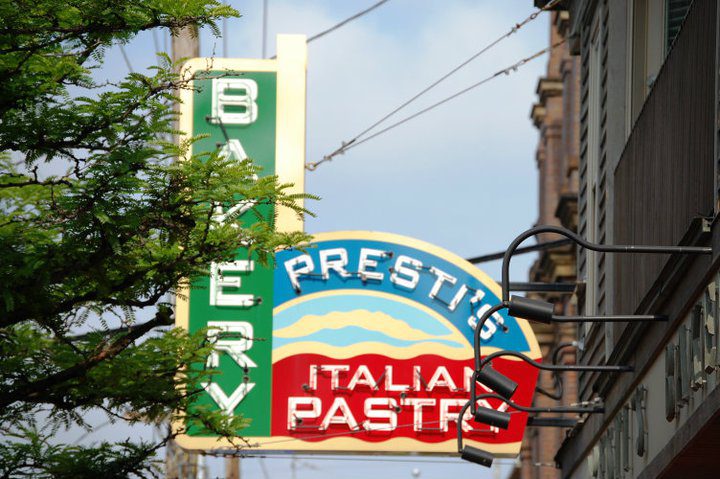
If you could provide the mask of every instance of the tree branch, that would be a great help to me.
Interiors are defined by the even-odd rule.
[[[173,320],[168,307],[164,307],[159,310],[154,319],[142,324],[131,330],[125,335],[113,341],[85,360],[59,372],[37,381],[22,385],[8,392],[0,392],[0,408],[3,408],[19,400],[31,400],[41,398],[43,394],[47,394],[47,390],[71,379],[83,376],[91,369],[103,361],[114,357],[118,355],[137,339],[156,327],[172,324]]]
[[[147,323],[143,323],[139,325],[133,325],[123,326],[106,330],[95,331],[69,336],[66,338],[71,341],[83,341],[95,335],[110,336],[123,333],[127,333],[143,326]],[[157,327],[161,326],[172,325],[174,322],[170,322],[166,324],[160,324],[152,327]]]
[[[64,185],[69,187],[73,184],[67,180],[62,179],[56,180],[47,180],[41,181],[34,179],[23,182],[13,183],[0,183],[0,188],[24,187],[33,185],[42,186],[53,186]]]

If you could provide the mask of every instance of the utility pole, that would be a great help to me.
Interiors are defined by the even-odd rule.
[[[198,31],[197,27],[191,26],[176,30],[172,34],[172,60],[175,62],[183,58],[192,58],[200,56],[200,49]],[[225,477],[228,479],[240,479],[240,460],[236,457],[227,457],[225,460]],[[194,462],[197,466],[197,456],[194,454]],[[224,50],[228,49],[224,44]],[[223,39],[224,43],[228,40]]]
[[[268,11],[268,0],[263,0],[262,26],[262,57],[263,59],[267,58],[267,33]]]
[[[189,58],[198,57],[200,53],[200,49],[197,26],[190,26],[175,30],[171,34],[171,45],[172,53],[171,57],[174,62],[182,58]]]
[[[189,26],[179,29],[171,30],[171,58],[174,63],[184,58],[188,59],[200,56],[199,34],[197,26]],[[177,102],[173,108],[176,113],[179,112],[179,105]],[[175,127],[177,130],[178,124],[176,119]]]
[[[171,479],[199,479],[199,476],[203,476],[202,472],[198,475],[198,455],[184,450],[171,440],[166,447],[166,458],[165,462],[166,478]],[[198,31],[197,27],[193,26],[189,26],[184,28],[175,30],[171,32],[171,58],[174,63],[183,58],[189,58],[198,57],[200,53]],[[179,106],[176,102],[174,106],[174,111],[179,111]],[[177,128],[177,119],[174,126]]]
[[[240,459],[237,457],[227,457],[225,460],[225,479],[240,479]]]

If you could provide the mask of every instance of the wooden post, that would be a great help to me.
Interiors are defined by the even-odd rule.
[[[227,457],[225,460],[225,479],[240,479],[240,459],[237,457]]]
[[[197,27],[193,26],[188,26],[181,29],[176,29],[171,32],[171,58],[174,63],[184,58],[186,59],[199,57],[200,53],[199,37]],[[174,104],[174,111],[177,115],[179,111],[179,103]],[[176,118],[173,128],[178,129],[179,126]]]
[[[198,455],[191,452],[182,450],[174,441],[169,441],[166,450],[166,459],[165,463],[166,471],[166,478],[171,479],[194,479],[198,477]],[[171,38],[171,57],[174,62],[182,58],[190,58],[199,56],[199,41],[197,28],[191,26],[172,32]],[[179,106],[176,104],[174,108],[178,111]]]
[[[189,58],[198,57],[200,53],[200,47],[197,27],[189,26],[173,31],[171,37],[172,60],[176,61],[182,58]]]

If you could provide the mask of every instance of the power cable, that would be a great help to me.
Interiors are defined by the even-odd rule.
[[[360,459],[354,458],[325,457],[305,456],[295,456],[277,455],[273,454],[266,457],[271,458],[289,459],[295,457],[309,461],[319,460],[330,461],[350,461],[373,462],[404,463],[428,464],[439,463],[445,464],[449,463],[458,464],[457,459],[432,459],[426,460],[394,458],[382,459],[384,458],[373,458],[369,457]],[[258,456],[250,455],[247,458],[253,458]],[[259,459],[264,459],[264,457],[259,457]]]
[[[259,463],[264,479],[271,479],[263,458],[264,457],[259,457]]]
[[[157,34],[157,29],[152,29],[152,34],[153,42],[156,54],[160,53],[161,51],[159,42]]]
[[[242,459],[258,459],[262,460],[267,459],[291,459],[296,458],[300,460],[313,461],[334,461],[357,462],[406,463],[413,463],[418,465],[427,464],[447,464],[466,465],[466,463],[458,462],[457,459],[429,459],[417,457],[411,458],[391,458],[369,457],[356,458],[348,457],[308,456],[289,454],[278,454],[274,453],[268,454],[253,454],[244,454]],[[203,455],[218,457],[232,456],[232,454],[223,453],[204,452]],[[500,459],[493,462],[514,465],[516,460],[510,459]]]
[[[328,29],[317,34],[311,37],[307,40],[307,44],[322,37],[340,28],[350,22],[374,10],[384,4],[390,0],[381,0],[368,8],[364,10],[359,12]]]
[[[76,445],[79,444],[88,437],[96,432],[101,429],[109,425],[114,424],[114,422],[110,420],[104,422],[97,426],[92,427],[88,430],[87,430],[71,444]]]
[[[226,58],[228,57],[228,22],[226,16],[222,21],[222,41],[223,57]]]
[[[532,21],[543,11],[550,8],[561,0],[552,0],[554,1],[530,15],[526,19],[512,27],[509,31],[481,49],[466,60],[445,74],[425,88],[387,114],[358,134],[356,138],[360,137],[367,133],[386,120],[401,110],[439,84],[463,68],[506,38],[517,32],[521,28]]]
[[[529,246],[518,248],[515,251],[514,255],[529,253],[541,250],[546,250],[558,248],[573,244],[574,244],[571,240],[567,239],[548,241]],[[474,257],[466,258],[466,261],[475,264],[503,259],[506,251],[502,251],[498,252]]]
[[[369,136],[360,140],[356,137],[348,142],[344,142],[338,149],[316,162],[312,162],[305,165],[306,170],[313,171],[322,163],[330,161],[336,156],[375,138],[399,126],[440,106],[504,74],[509,75],[517,71],[519,68],[559,46],[565,43],[566,40],[562,40],[523,59],[447,97],[419,111],[380,130]]]
[[[354,20],[355,20],[369,13],[384,4],[390,0],[382,0],[365,9],[351,16],[329,28],[308,38],[307,43],[310,43],[340,28]],[[274,59],[278,56],[275,55],[270,58]],[[553,0],[556,1],[561,1],[559,0]]]
[[[284,443],[312,439],[324,439],[358,434],[367,432],[365,429],[360,428],[352,430],[334,433],[318,434],[300,437],[294,437],[263,442],[253,443],[250,447],[261,447],[274,444]],[[397,425],[392,428],[378,428],[373,431],[392,431],[398,429],[414,427],[418,425],[424,426],[427,425],[436,425],[441,423],[443,421],[437,420],[431,421],[423,421],[419,423],[410,423]],[[457,420],[448,419],[447,422],[457,422]]]
[[[275,440],[254,444],[258,447],[262,447],[267,445],[297,441],[302,440],[327,438],[338,437],[358,434],[368,432],[364,429],[359,428],[357,429],[348,431],[325,434],[318,434],[302,437]],[[397,429],[412,427],[416,426],[416,423],[409,423],[407,424],[401,424],[396,426],[392,429],[388,428],[380,428],[374,430],[376,431],[391,431]],[[420,423],[420,425],[439,424],[439,420],[435,421],[424,421]]]
[[[131,63],[129,58],[125,50],[124,46],[121,44],[120,45],[119,44],[120,50],[125,62],[130,73],[134,73],[134,70]]]
[[[311,165],[317,166],[325,161],[329,157],[333,157],[343,153],[348,149],[348,146],[353,144],[364,135],[403,109],[436,86],[491,49],[502,41],[515,33],[523,27],[537,18],[539,14],[552,8],[563,0],[553,0],[530,15],[522,21],[516,24],[507,32],[494,40],[477,52],[429,85],[388,113],[356,135],[350,140],[341,142],[341,146],[318,162],[308,164],[308,169],[312,172],[315,168],[309,167]]]
[[[262,25],[262,59],[266,58],[267,44],[267,36],[268,14],[268,0],[263,0]]]

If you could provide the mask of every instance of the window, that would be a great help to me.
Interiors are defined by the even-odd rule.
[[[600,139],[600,125],[602,62],[601,39],[599,25],[596,24],[590,40],[588,74],[589,72],[588,89],[588,124],[587,169],[586,175],[587,189],[586,238],[589,242],[598,243],[598,201],[599,189],[598,185],[599,171]],[[585,307],[585,314],[592,315],[597,314],[598,263],[597,259],[598,253],[590,250],[586,250],[587,285]]]
[[[667,28],[666,11],[670,11],[669,3],[676,3],[671,0],[633,0],[628,3],[630,48],[629,57],[631,126],[636,120],[661,68],[666,54]]]
[[[678,34],[692,2],[692,0],[666,0],[666,51],[670,51],[673,43]]]

